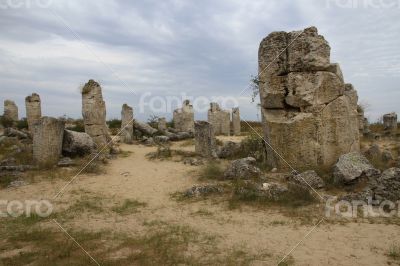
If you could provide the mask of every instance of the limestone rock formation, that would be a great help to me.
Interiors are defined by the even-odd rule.
[[[233,135],[238,136],[242,135],[241,134],[241,123],[240,125],[241,120],[240,115],[240,111],[238,107],[234,108],[232,108],[232,121]]]
[[[40,165],[44,165],[48,166],[57,164],[62,153],[63,136],[64,132],[65,122],[51,117],[41,117],[33,126],[33,158],[36,164]]]
[[[40,119],[42,115],[41,110],[41,102],[40,97],[38,94],[34,93],[32,95],[25,97],[26,114],[28,126],[28,128],[32,133],[34,123]]]
[[[397,130],[397,114],[395,113],[384,114],[383,119],[384,129],[389,131],[396,130]]]
[[[217,157],[217,152],[216,141],[214,133],[214,130],[211,124],[205,121],[196,121],[194,126],[195,130],[194,132],[195,144],[195,152],[201,156],[210,158],[213,157]]]
[[[8,120],[13,121],[18,121],[18,108],[14,101],[9,100],[5,100],[4,103],[4,113],[3,117]]]
[[[174,128],[179,132],[194,132],[194,113],[193,106],[191,105],[189,100],[185,100],[182,107],[175,110],[174,109],[173,116]]]
[[[380,171],[374,168],[367,159],[361,154],[357,152],[353,152],[351,153],[345,154],[340,157],[333,170],[333,175],[336,183],[340,183],[349,184],[354,183],[358,179],[364,176],[367,177],[371,177],[379,175]]]
[[[227,179],[244,179],[259,178],[261,174],[261,170],[257,167],[255,166],[256,162],[256,159],[251,157],[246,157],[248,158],[244,158],[232,161],[230,165],[226,170],[224,174],[224,178]]]
[[[357,108],[357,93],[350,84],[345,85],[339,65],[330,63],[330,46],[323,36],[319,35],[315,27],[310,27],[301,32],[273,32],[261,41],[259,52],[259,84],[265,138],[281,155],[287,161],[299,167],[331,166],[336,162],[340,155],[359,150],[359,128]],[[287,166],[274,151],[268,148],[268,164],[273,167],[286,168]]]
[[[164,117],[162,117],[158,119],[158,130],[162,132],[168,131],[167,130],[167,125],[166,118]]]
[[[131,144],[133,139],[133,108],[127,105],[128,104],[123,104],[121,114],[121,136],[124,143]]]
[[[63,153],[69,156],[73,156],[77,155],[82,156],[88,154],[90,154],[96,150],[96,145],[93,140],[87,133],[81,132],[77,132],[69,130],[64,130],[63,144],[62,149]]]
[[[156,133],[157,131],[158,130],[152,127],[146,123],[145,123],[135,120],[133,125],[134,127],[134,129],[138,130],[144,134],[150,136]]]
[[[210,108],[208,111],[208,122],[212,124],[214,131],[215,135],[225,135],[229,136],[230,134],[230,112],[228,111],[223,110],[219,107],[218,103],[210,103]]]
[[[310,186],[315,189],[319,189],[324,187],[325,183],[319,175],[313,170],[309,170],[299,174],[292,174],[287,177],[287,181],[293,182],[299,185],[306,187]]]
[[[101,149],[111,140],[106,123],[106,106],[102,96],[102,90],[99,84],[93,80],[89,80],[84,86],[82,90],[82,112],[84,123],[85,128],[85,132],[91,136],[94,141],[99,149]]]
[[[380,200],[385,200],[398,201],[400,197],[400,169],[398,168],[392,168],[385,170],[382,174],[377,180],[377,186],[373,189],[374,193],[375,199]]]

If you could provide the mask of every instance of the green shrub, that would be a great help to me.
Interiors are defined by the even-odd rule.
[[[28,119],[24,118],[20,120],[19,120],[16,125],[19,130],[26,129],[28,129],[28,125],[27,120]]]
[[[222,167],[218,164],[214,162],[210,162],[202,167],[200,171],[199,178],[203,180],[210,179],[215,180],[222,179],[223,175],[223,171]]]
[[[13,120],[9,119],[9,118],[2,116],[0,118],[0,124],[5,128],[12,127],[14,123]]]
[[[110,129],[117,128],[115,129],[120,129],[121,127],[122,121],[118,119],[114,119],[107,121],[107,123]]]

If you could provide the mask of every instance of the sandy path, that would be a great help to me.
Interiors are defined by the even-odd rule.
[[[255,253],[267,250],[271,257],[268,261],[260,262],[261,265],[273,265],[295,245],[313,228],[312,224],[302,225],[291,218],[282,215],[276,210],[257,210],[246,208],[239,210],[228,210],[226,202],[214,203],[207,201],[184,203],[177,202],[170,197],[171,193],[184,190],[197,182],[193,173],[198,167],[188,166],[180,162],[164,161],[151,161],[145,158],[146,154],[155,150],[155,148],[135,145],[122,145],[122,150],[133,152],[129,157],[112,160],[107,167],[107,173],[95,176],[91,175],[80,175],[57,202],[66,203],[81,196],[70,191],[89,191],[95,194],[102,195],[113,202],[120,202],[126,199],[134,199],[145,202],[149,205],[139,213],[125,217],[116,217],[112,215],[100,216],[87,216],[83,215],[75,218],[68,226],[90,229],[109,229],[129,233],[141,231],[141,224],[145,221],[160,220],[175,224],[188,225],[200,232],[217,236],[220,241],[219,246],[226,249],[244,245],[249,251]],[[292,254],[297,265],[385,265],[389,259],[385,254],[389,249],[390,245],[398,239],[400,227],[393,225],[357,223],[338,224],[322,223]],[[64,185],[64,181],[59,180],[52,182],[41,182],[10,191],[2,191],[3,198],[29,198],[33,197],[50,198]],[[206,210],[211,214],[206,216],[193,214],[199,210]],[[179,144],[175,144],[174,148],[180,148]],[[184,147],[188,151],[194,147]],[[127,173],[125,177],[122,173]]]

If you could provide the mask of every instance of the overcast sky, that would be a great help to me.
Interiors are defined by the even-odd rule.
[[[165,106],[159,106],[160,99],[189,96],[206,106],[211,99],[223,96],[227,106],[239,104],[243,118],[255,120],[260,118],[255,104],[251,104],[251,91],[240,94],[248,85],[250,79],[257,71],[257,55],[259,42],[272,31],[284,31],[300,30],[313,24],[331,45],[331,61],[340,63],[347,83],[353,83],[359,94],[360,102],[369,104],[367,115],[373,120],[385,113],[395,111],[400,113],[400,19],[400,0],[368,0],[259,0],[204,0],[200,1],[180,0],[147,1],[77,0],[0,0],[0,65],[1,103],[6,99],[15,100],[19,107],[21,116],[25,116],[24,97],[33,92],[41,95],[43,115],[81,117],[81,100],[79,88],[91,78],[101,83],[107,107],[108,118],[120,117],[121,104],[126,103],[134,107],[136,117],[144,120],[152,114],[171,118],[175,100],[165,114]],[[156,104],[157,110],[141,109],[140,100],[147,105]],[[205,119],[204,107],[195,114],[197,119]]]

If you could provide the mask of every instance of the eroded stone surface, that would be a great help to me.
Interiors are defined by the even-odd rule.
[[[173,113],[173,117],[174,127],[178,132],[194,132],[194,113],[193,106],[191,105],[189,100],[185,100],[183,103],[182,108],[180,108],[176,109]]]
[[[133,108],[129,106],[125,103],[122,107],[121,116],[121,136],[124,143],[131,144],[133,139]]]
[[[319,35],[315,27],[305,29],[304,32],[273,32],[261,42],[259,52],[259,85],[265,138],[280,154],[288,162],[301,167],[331,166],[335,163],[340,155],[359,150],[359,115],[357,111],[357,93],[351,85],[345,85],[342,72],[339,65],[330,63],[330,48],[324,37]],[[272,167],[286,168],[287,164],[269,147],[268,152],[268,162]],[[289,49],[285,49],[290,44]]]
[[[28,126],[28,128],[32,134],[33,131],[33,124],[40,119],[42,115],[41,112],[41,100],[39,95],[35,93],[31,94],[33,95],[28,96],[25,98],[26,114]]]
[[[229,136],[230,134],[230,112],[225,110],[222,110],[217,103],[212,103],[210,104],[210,108],[208,111],[208,122],[213,125],[215,135],[225,135]]]
[[[242,135],[241,134],[241,126],[240,111],[238,107],[234,108],[232,108],[232,119],[233,135],[238,136]]]
[[[215,138],[213,126],[208,122],[204,121],[196,121],[195,124],[194,139],[195,137],[195,152],[201,156],[210,158],[213,157],[217,157],[217,153],[216,140]]]
[[[99,149],[101,149],[111,140],[106,123],[106,106],[102,96],[102,91],[101,87],[98,83],[93,80],[89,80],[85,85],[82,90],[82,112],[84,123],[85,128],[85,132],[90,135],[96,144]]]
[[[387,130],[396,130],[397,128],[397,114],[395,113],[388,113],[390,114],[385,114],[383,117],[384,129]]]
[[[41,117],[33,126],[34,129],[33,134],[33,158],[36,164],[41,165],[53,165],[57,164],[61,155],[62,151],[63,136],[64,132],[65,122],[51,117]]]
[[[163,132],[167,131],[168,127],[167,129],[167,122],[165,117],[162,117],[158,119],[158,130],[162,132]]]
[[[9,100],[5,100],[4,103],[4,118],[5,118],[11,121],[18,121],[18,108],[14,101]]]

